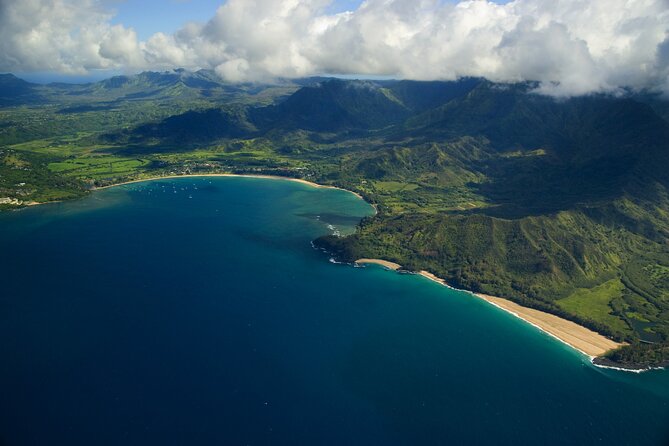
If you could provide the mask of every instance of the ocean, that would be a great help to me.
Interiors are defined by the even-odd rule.
[[[312,239],[331,232],[350,233],[361,218],[374,212],[369,205],[346,191],[311,187],[297,182],[253,178],[193,177],[135,183],[95,192],[85,199],[0,213],[0,445],[471,445],[475,444],[608,445],[669,445],[669,371],[651,371],[640,374],[597,368],[586,357],[522,321],[466,293],[448,289],[417,275],[399,274],[376,266],[360,267],[331,263],[326,254],[311,247]]]

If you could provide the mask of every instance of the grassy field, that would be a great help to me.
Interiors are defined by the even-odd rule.
[[[622,282],[618,279],[613,279],[591,289],[579,289],[566,298],[555,301],[559,306],[567,311],[585,318],[590,318],[598,322],[612,327],[621,332],[630,333],[630,328],[623,319],[613,313],[612,300],[621,298],[625,288]]]
[[[82,157],[60,162],[49,163],[48,167],[52,172],[64,174],[70,176],[90,178],[95,179],[113,177],[119,175],[126,175],[134,172],[148,165],[149,161],[145,159],[131,159],[107,156],[88,158]]]
[[[373,183],[375,188],[382,194],[392,194],[405,191],[414,191],[420,187],[418,184],[412,183],[405,183],[397,181],[374,181]]]

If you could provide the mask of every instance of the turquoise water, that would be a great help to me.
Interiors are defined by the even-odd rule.
[[[0,215],[0,445],[288,445],[593,444],[663,445],[669,443],[669,373],[662,371],[635,374],[595,368],[584,357],[546,335],[490,305],[417,276],[397,274],[377,267],[356,268],[334,264],[309,244],[312,239],[335,230],[350,232],[359,218],[372,212],[369,206],[345,191],[312,188],[298,183],[246,178],[185,178],[133,184],[101,191],[81,201],[43,206]]]

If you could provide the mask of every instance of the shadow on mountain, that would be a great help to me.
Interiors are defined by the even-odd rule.
[[[517,158],[498,158],[486,171],[488,181],[480,184],[470,184],[471,188],[494,206],[481,211],[488,215],[504,218],[520,218],[533,215],[542,215],[583,206],[592,206],[615,199],[623,195],[626,187],[637,172],[636,167],[639,161],[633,154],[625,157],[605,158],[582,164],[564,163],[547,156],[528,156]]]
[[[278,130],[306,130],[316,132],[329,132],[371,130],[385,127],[404,120],[410,115],[410,111],[400,102],[389,95],[385,90],[373,82],[361,81],[345,81],[337,79],[332,79],[316,85],[303,87],[278,105],[251,110],[250,115],[259,128]]]
[[[408,120],[413,132],[425,132],[434,137],[444,138],[468,135],[486,138],[498,155],[475,164],[488,180],[470,187],[494,205],[483,212],[500,217],[513,218],[550,213],[582,206],[591,206],[614,199],[630,192],[629,185],[640,177],[666,183],[669,166],[667,155],[669,148],[669,125],[648,105],[632,99],[622,99],[596,95],[559,101],[546,97],[528,93],[529,84],[503,87],[484,82],[464,97]],[[644,193],[637,188],[634,193]]]
[[[158,143],[161,151],[178,150],[187,150],[211,143],[219,139],[249,137],[258,131],[248,122],[244,110],[223,110],[215,108],[202,111],[192,111],[170,117],[158,123],[144,124],[128,132],[123,132],[105,135],[102,140],[113,143],[123,143],[127,148],[119,153],[132,154],[155,151]]]
[[[39,92],[39,85],[22,80],[11,74],[0,74],[0,107],[9,106],[22,105],[26,104],[37,103],[44,100]]]

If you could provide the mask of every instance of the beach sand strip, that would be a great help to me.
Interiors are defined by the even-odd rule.
[[[623,345],[576,323],[546,312],[522,306],[507,299],[478,293],[469,293],[521,319],[591,358],[601,356],[607,352]],[[355,263],[364,264],[377,264],[392,270],[397,270],[402,268],[400,264],[378,259],[360,259]],[[428,279],[453,289],[446,281],[427,271],[421,271],[417,273]]]

